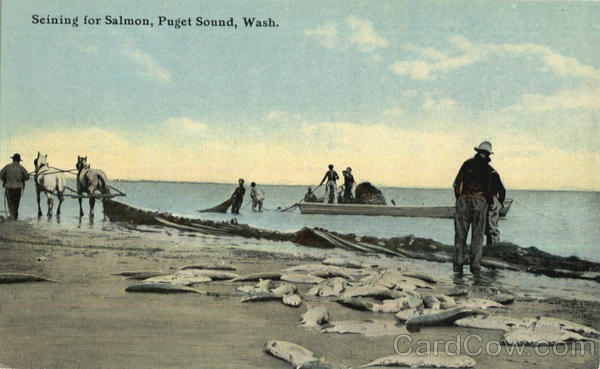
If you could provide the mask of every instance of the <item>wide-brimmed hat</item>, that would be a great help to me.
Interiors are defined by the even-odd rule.
[[[21,156],[20,158],[20,154],[16,153],[12,156],[11,155],[11,159],[13,159],[13,161],[18,161],[18,162],[22,161]]]
[[[486,153],[493,154],[492,149],[492,144],[488,141],[483,141],[478,147],[474,147],[474,150],[478,152],[481,151],[488,152]]]

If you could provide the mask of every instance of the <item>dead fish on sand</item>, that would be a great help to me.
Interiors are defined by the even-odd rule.
[[[273,293],[267,291],[265,292],[260,291],[260,292],[255,293],[251,293],[247,296],[242,298],[241,302],[256,302],[275,301],[279,301],[283,298],[282,297],[274,295]]]
[[[507,316],[471,316],[454,321],[454,326],[473,328],[495,330],[500,330],[507,332],[517,328],[526,328],[532,325],[536,320],[533,318],[520,319]]]
[[[364,263],[357,261],[348,259],[334,258],[328,258],[322,261],[322,263],[326,265],[331,265],[340,267],[357,269],[364,268],[368,268],[373,266],[375,265],[365,264]]]
[[[444,326],[448,326],[453,325],[454,322],[459,319],[484,313],[473,309],[455,308],[455,309],[440,311],[435,313],[416,316],[410,319],[406,323],[406,327],[409,332],[417,332],[421,327]]]
[[[434,278],[428,275],[420,273],[405,273],[404,276],[410,277],[424,281],[429,283],[436,284],[437,282],[438,281]]]
[[[311,351],[297,344],[285,341],[269,341],[266,345],[265,351],[273,356],[285,361],[292,365],[295,369],[301,367],[306,363],[320,361]]]
[[[555,328],[541,326],[543,327],[519,328],[507,332],[503,337],[502,342],[509,345],[550,345],[574,341],[598,341],[584,337],[577,333]]]
[[[359,298],[344,298],[337,300],[337,302],[342,305],[356,310],[363,311],[373,311],[374,306],[373,302],[365,299]]]
[[[236,288],[236,291],[240,294],[244,295],[248,295],[262,293],[267,293],[270,291],[263,289],[255,287],[257,286],[244,285]]]
[[[140,283],[133,285],[129,286],[124,290],[127,292],[150,293],[159,293],[163,294],[178,293],[197,293],[204,294],[204,292],[191,288],[183,286],[179,286],[168,283]]]
[[[287,294],[282,297],[282,301],[285,305],[293,307],[298,307],[302,304],[302,300],[300,296],[296,294],[292,293],[291,294]]]
[[[493,308],[499,308],[504,306],[499,303],[489,299],[479,298],[469,298],[465,299],[458,300],[455,304],[443,303],[441,305],[441,309],[461,308],[482,309]]]
[[[535,324],[536,324],[536,327],[549,327],[562,329],[562,330],[598,336],[600,336],[600,332],[590,327],[584,326],[584,325],[561,319],[548,317],[540,317]]]
[[[417,308],[417,306],[422,306],[422,301],[418,300],[412,296],[403,297],[391,300],[383,300],[381,304],[374,304],[371,311],[375,312],[388,313],[396,313],[408,309],[413,308]]]
[[[341,321],[333,322],[329,325],[323,328],[320,332],[327,333],[352,334],[359,334],[368,337],[372,337],[403,334],[407,333],[405,328],[402,326],[396,326],[396,321],[382,320],[362,320],[358,321],[354,320],[347,320],[345,321]]]
[[[48,279],[43,277],[22,273],[0,273],[0,284],[20,283],[35,282],[57,282],[56,280]]]
[[[269,279],[262,279],[254,286],[258,289],[270,290],[273,282]]]
[[[307,311],[302,315],[301,320],[301,326],[308,327],[317,327],[321,324],[329,320],[329,311],[327,307],[323,306],[308,306]]]
[[[263,272],[261,273],[254,273],[240,276],[235,278],[230,281],[233,282],[239,282],[258,281],[262,279],[265,280],[278,280],[282,277],[282,273],[274,272]]]
[[[298,288],[294,285],[289,283],[282,283],[282,284],[278,286],[278,287],[271,290],[271,291],[274,295],[283,297],[283,296],[288,294],[295,293],[297,289]]]
[[[371,297],[377,299],[393,299],[403,296],[397,291],[391,290],[385,286],[379,285],[361,285],[351,288],[347,288],[342,295],[343,298],[367,297]]]
[[[343,292],[348,286],[348,281],[341,277],[334,277],[322,281],[316,286],[310,289],[307,293],[308,295],[325,297],[332,296],[337,296]]]
[[[376,360],[362,366],[360,367],[385,366],[407,367],[414,368],[471,368],[475,366],[476,362],[468,356],[464,355],[450,355],[439,353],[435,355],[419,355],[416,353],[410,353],[408,354],[387,356]]]
[[[153,277],[146,279],[144,279],[144,283],[169,283],[175,285],[191,286],[192,285],[202,283],[207,283],[213,280],[209,277],[201,275],[198,276],[182,274],[175,273],[173,274]]]
[[[424,296],[423,299],[422,299],[425,306],[426,307],[432,309],[439,310],[441,306],[441,302],[434,296]]]
[[[449,296],[455,297],[462,296],[466,296],[469,292],[467,289],[458,287],[455,287],[447,291],[446,295]]]
[[[162,276],[168,274],[162,271],[157,271],[149,270],[147,271],[127,271],[119,273],[113,274],[114,275],[118,275],[126,277],[129,279],[140,280],[142,280],[158,276]]]
[[[226,264],[222,263],[216,263],[214,264],[198,264],[186,266],[182,267],[181,270],[192,269],[197,269],[201,270],[205,269],[216,270],[222,270],[233,271],[237,270],[237,268],[231,265]]]
[[[281,280],[294,283],[317,284],[323,281],[323,279],[312,275],[295,273],[290,273],[288,274],[284,274],[281,276]]]
[[[309,274],[312,275],[322,278],[329,279],[338,277],[347,280],[351,281],[355,280],[355,278],[351,276],[351,275],[340,270],[333,270],[328,269],[324,270],[318,270],[310,272]],[[341,269],[343,268],[338,268]]]
[[[221,270],[207,269],[200,269],[196,271],[197,276],[198,275],[202,275],[210,277],[213,280],[230,280],[240,277],[237,274]]]
[[[490,297],[490,299],[499,303],[503,305],[508,305],[514,302],[515,298],[515,296],[510,294],[502,293],[498,294]]]

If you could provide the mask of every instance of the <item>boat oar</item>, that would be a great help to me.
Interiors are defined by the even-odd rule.
[[[291,211],[292,210],[296,208],[300,202],[304,201],[304,198],[302,198],[294,204],[284,209],[278,209],[278,211],[283,212]],[[313,191],[313,193],[320,187],[322,186],[322,182],[320,185],[316,187]]]

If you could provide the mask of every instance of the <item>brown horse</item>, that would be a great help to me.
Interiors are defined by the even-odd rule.
[[[82,194],[86,193],[89,195],[90,217],[94,216],[95,195],[95,191],[98,191],[102,194],[106,194],[110,195],[110,191],[106,174],[103,171],[95,169],[91,169],[89,164],[87,162],[87,156],[84,157],[78,156],[78,160],[75,168],[78,170],[77,177],[77,191],[80,196],[79,199],[80,217],[84,215],[82,208]]]

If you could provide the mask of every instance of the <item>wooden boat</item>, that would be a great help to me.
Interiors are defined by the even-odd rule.
[[[315,203],[307,203],[303,202],[297,204],[302,214],[346,215],[383,216],[416,217],[443,218],[453,218],[455,213],[455,206],[400,206],[380,205],[358,204],[337,204]],[[506,217],[512,203],[513,199],[505,199],[504,206],[500,212],[500,217]]]

